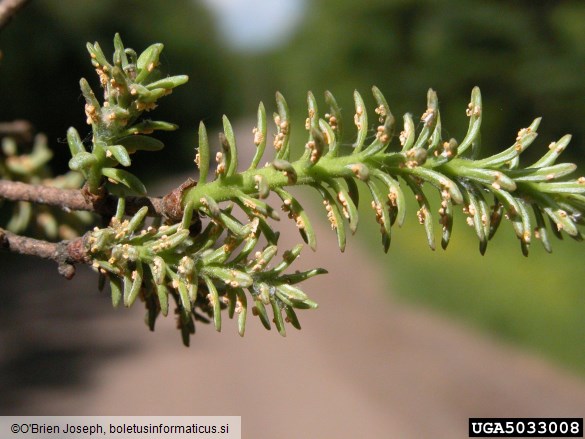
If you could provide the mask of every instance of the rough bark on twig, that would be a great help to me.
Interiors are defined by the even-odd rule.
[[[23,201],[59,207],[67,211],[90,211],[106,217],[111,217],[116,213],[117,197],[106,193],[103,197],[89,197],[83,189],[65,189],[5,180],[0,180],[0,199],[5,199],[13,201]],[[18,235],[0,228],[0,249],[56,261],[59,265],[59,273],[69,279],[75,274],[74,264],[79,263],[90,264],[91,260],[85,247],[83,237],[57,243],[48,242]],[[150,216],[160,216],[174,220],[180,219],[183,209],[181,205],[181,195],[185,189],[196,184],[193,180],[189,179],[163,198],[148,197],[126,197],[125,214],[132,215],[141,208],[146,206]]]
[[[5,249],[15,253],[34,256],[55,261],[59,265],[58,269],[60,274],[69,279],[71,279],[75,273],[74,263],[88,263],[89,259],[83,243],[83,237],[78,238],[68,241],[62,241],[58,243],[53,243],[28,237],[20,236],[0,228],[0,249]]]
[[[117,197],[107,195],[99,202],[94,203],[84,195],[83,190],[73,189],[65,189],[5,180],[0,180],[0,198],[7,199],[13,201],[24,201],[60,207],[66,210],[75,211],[91,211],[104,216],[111,216],[115,214],[116,210]],[[149,215],[168,216],[164,205],[161,198],[151,197],[126,197],[126,213],[130,215],[135,213],[142,207],[147,206],[149,210]]]

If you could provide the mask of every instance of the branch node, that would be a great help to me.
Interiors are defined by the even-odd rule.
[[[58,273],[64,277],[68,280],[71,280],[74,276],[76,271],[75,266],[69,263],[65,262],[66,263],[60,263],[58,266]]]
[[[97,193],[92,193],[89,189],[87,182],[81,189],[82,195],[86,201],[88,203],[94,207],[94,210],[98,212],[103,211],[103,207],[107,200],[107,192],[104,186],[99,186]]]
[[[58,255],[60,259],[60,264],[65,263],[75,263],[75,262],[88,264],[90,260],[86,247],[85,240],[85,236],[83,237],[77,238],[70,241],[66,241],[62,243],[58,250]]]
[[[182,204],[182,198],[185,191],[197,185],[196,181],[190,178],[189,178],[178,187],[174,189],[168,194],[164,196],[162,200],[164,216],[174,222],[181,221],[184,211]]]

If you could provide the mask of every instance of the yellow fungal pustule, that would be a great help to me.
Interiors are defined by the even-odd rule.
[[[331,144],[333,139],[330,136],[329,131],[325,130],[327,131],[322,131],[322,134],[326,143],[326,144],[330,145]]]
[[[154,272],[155,277],[157,277],[161,274],[162,266],[162,260],[158,257],[154,259],[153,263],[152,268]]]
[[[448,158],[452,158],[454,154],[454,150],[453,145],[449,142],[444,142],[443,145],[443,152],[440,154],[444,157]]]
[[[438,212],[440,216],[439,220],[439,224],[441,225],[443,230],[445,230],[446,229],[449,222],[449,217],[446,213],[446,210],[442,207],[438,209]]]
[[[527,128],[523,128],[518,131],[516,139],[517,142],[520,142],[522,138],[523,137],[530,133],[532,131],[529,127]]]
[[[309,108],[308,111],[308,116],[305,121],[305,128],[306,130],[310,130],[312,123],[313,120],[315,116],[315,112],[313,108]]]
[[[407,130],[402,130],[399,136],[399,139],[401,146],[404,146],[408,138],[409,134]]]
[[[428,108],[423,114],[421,117],[421,121],[427,126],[431,126],[434,121],[436,117],[436,112],[433,108]]]
[[[262,142],[264,139],[263,133],[256,127],[253,130],[254,139],[253,141],[256,146],[259,146]]]
[[[332,229],[337,229],[338,225],[337,220],[333,212],[333,209],[329,201],[325,200],[323,201],[327,214],[327,218],[329,221]]]
[[[157,108],[158,105],[155,103],[154,102],[146,103],[138,101],[136,101],[135,104],[137,110],[140,111],[150,111],[156,108]]]
[[[417,167],[423,164],[426,160],[427,154],[425,149],[419,148],[409,149],[406,153],[406,158],[408,159],[405,164],[407,168],[412,169]]]
[[[397,207],[397,202],[398,194],[394,188],[391,188],[387,196],[388,198],[388,203],[393,207]]]
[[[218,164],[216,170],[216,175],[220,175],[224,174],[226,170],[225,163],[223,159],[224,156],[222,152],[217,152],[216,155],[215,159]]]
[[[187,267],[189,258],[186,256],[184,256],[180,261],[177,271],[179,274],[183,275],[187,274]]]
[[[298,214],[295,218],[296,225],[299,230],[304,230],[306,227],[305,223],[301,216],[299,215]]]
[[[382,123],[383,123],[386,116],[387,116],[386,109],[383,105],[379,105],[375,110],[375,113],[379,115],[379,122]]]
[[[441,193],[442,202],[445,202],[451,199],[451,194],[449,191],[451,185],[449,183],[445,183],[442,188]]]
[[[494,181],[492,183],[492,187],[497,190],[498,190],[501,188],[501,184],[500,183],[502,179],[504,176],[505,175],[500,172],[499,171],[495,173]]]
[[[262,181],[262,177],[259,175],[255,175],[254,178],[254,186],[256,190],[258,190],[260,189],[260,185]]]
[[[377,127],[377,129],[376,138],[383,143],[387,143],[389,139],[388,133],[387,132],[385,126],[381,125]]]
[[[284,144],[284,134],[281,132],[279,132],[279,133],[275,135],[273,144],[276,151],[280,151],[282,148]]]
[[[235,307],[234,311],[236,312],[234,313],[240,314],[243,310],[243,305],[239,298],[236,301]]]
[[[320,158],[320,154],[317,148],[316,149],[316,145],[315,141],[312,140],[308,142],[305,146],[310,152],[310,158],[311,163],[315,164]]]
[[[417,217],[420,224],[424,224],[428,214],[426,207],[422,206],[417,212]]]
[[[474,116],[478,117],[477,116],[481,115],[481,107],[473,104],[474,103],[469,103],[467,108],[466,111],[466,115],[469,117]]]
[[[86,104],[85,107],[85,113],[87,117],[86,122],[89,125],[98,121],[98,117],[97,112],[95,106],[94,106],[90,104]]]
[[[107,70],[107,66],[104,66],[100,68],[96,68],[96,71],[98,75],[100,82],[103,88],[104,87],[107,85],[108,81],[108,77],[106,73],[105,73]]]
[[[290,199],[285,199],[282,204],[281,208],[283,211],[288,213],[288,218],[293,219],[295,222],[297,227],[301,230],[305,229],[305,224],[301,216],[296,212],[292,209],[292,200]]]
[[[363,109],[361,106],[357,106],[356,108],[356,112],[354,115],[354,123],[356,126],[359,131],[361,128],[361,124],[360,119],[363,114]]]
[[[342,212],[345,218],[349,219],[350,217],[348,209],[348,202],[343,193],[344,192],[338,192],[337,197],[342,207]]]
[[[324,116],[324,117],[328,122],[328,123],[333,131],[334,131],[337,129],[338,125],[338,121],[336,117],[327,113]]]
[[[375,201],[371,201],[371,206],[375,213],[376,222],[382,226],[384,226],[383,213],[383,208],[381,204],[382,203],[376,203]],[[383,229],[382,227],[381,230]]]
[[[360,163],[350,165],[350,169],[359,180],[365,181],[369,179],[369,169],[364,165]]]

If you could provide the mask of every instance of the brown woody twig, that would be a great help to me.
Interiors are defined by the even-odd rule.
[[[12,201],[24,201],[60,207],[68,211],[91,211],[104,216],[112,216],[116,213],[117,197],[107,195],[100,199],[91,200],[82,189],[65,189],[5,180],[0,180],[0,197]],[[154,197],[126,197],[126,213],[130,215],[136,213],[141,207],[148,206],[150,216],[156,215],[168,217],[163,199]]]
[[[110,194],[94,197],[90,197],[84,189],[65,189],[5,180],[0,180],[0,199],[5,199],[13,201],[24,201],[60,207],[67,211],[90,211],[106,217],[111,217],[116,213],[117,197]],[[92,263],[84,243],[84,237],[53,243],[22,236],[10,232],[0,228],[0,249],[22,254],[35,256],[56,261],[59,265],[59,273],[69,279],[75,274],[74,263]],[[153,216],[160,216],[174,220],[180,219],[182,215],[181,196],[185,189],[196,184],[192,180],[188,180],[163,198],[149,197],[126,197],[125,214],[132,215],[144,206],[148,207],[148,215]]]
[[[0,228],[0,249],[3,249],[20,254],[29,255],[52,260],[58,263],[58,267],[59,273],[68,279],[71,279],[75,273],[74,263],[89,263],[89,259],[83,243],[83,237],[57,243],[53,243],[28,237],[20,236]]]

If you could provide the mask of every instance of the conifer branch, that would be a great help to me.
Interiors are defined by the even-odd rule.
[[[84,78],[80,84],[86,102],[85,111],[93,136],[86,146],[74,127],[66,133],[72,157],[69,164],[72,171],[61,180],[51,180],[57,189],[38,186],[51,155],[41,137],[30,155],[18,156],[9,141],[1,145],[6,158],[0,162],[0,197],[18,201],[8,227],[17,232],[26,230],[33,216],[31,202],[92,211],[112,219],[106,227],[96,227],[79,238],[54,244],[14,235],[0,229],[2,248],[56,260],[66,276],[72,275],[73,263],[89,263],[100,275],[100,288],[109,283],[114,306],[131,306],[139,298],[147,308],[147,324],[152,330],[159,314],[167,315],[173,303],[184,343],[188,345],[196,320],[212,322],[218,332],[222,327],[222,308],[231,319],[237,316],[238,333],[243,336],[249,311],[258,317],[265,328],[276,327],[281,336],[286,334],[286,322],[300,330],[296,311],[318,307],[297,284],[326,271],[322,269],[286,272],[301,253],[301,244],[283,252],[277,263],[279,233],[269,223],[281,217],[265,199],[273,192],[282,202],[281,209],[294,221],[303,240],[314,250],[318,239],[301,202],[288,189],[294,185],[314,189],[322,197],[327,219],[336,234],[340,251],[345,249],[347,232],[356,233],[359,221],[360,184],[369,195],[385,251],[389,251],[393,225],[402,226],[406,216],[406,192],[412,192],[419,206],[416,216],[424,228],[430,248],[435,249],[435,226],[439,224],[443,249],[451,242],[454,206],[460,206],[477,235],[482,255],[504,218],[509,220],[526,256],[533,237],[541,240],[547,252],[552,250],[547,233],[582,240],[580,228],[585,222],[585,177],[569,178],[577,166],[556,161],[571,140],[568,135],[550,144],[548,150],[537,162],[521,167],[520,156],[536,139],[540,118],[520,131],[510,147],[489,157],[479,158],[480,132],[483,111],[480,90],[474,87],[466,113],[470,128],[462,140],[444,139],[436,92],[429,90],[418,133],[412,114],[403,116],[403,128],[394,143],[395,119],[382,93],[375,86],[372,90],[376,103],[373,141],[369,141],[370,121],[364,98],[355,91],[355,138],[351,149],[343,141],[341,110],[331,92],[324,93],[327,110],[321,118],[316,97],[310,92],[307,97],[308,115],[305,124],[308,136],[302,154],[293,160],[290,111],[283,95],[276,93],[274,152],[266,167],[257,168],[267,150],[267,119],[264,104],[259,105],[254,133],[255,154],[247,169],[242,171],[232,124],[225,115],[214,170],[206,128],[200,123],[196,161],[199,168],[199,182],[189,180],[162,198],[147,198],[145,185],[133,174],[121,168],[131,166],[131,155],[137,151],[159,151],[164,145],[149,135],[156,130],[176,129],[172,123],[144,119],[144,113],[154,109],[159,99],[189,79],[183,75],[162,78],[157,68],[163,45],[154,43],[139,56],[115,35],[113,62],[107,60],[98,43],[86,45],[105,94],[101,101]],[[433,208],[426,194],[429,186],[440,193],[440,206]],[[52,233],[58,221],[52,213],[43,229]],[[244,221],[232,212],[236,206],[248,217]]]
[[[585,177],[566,179],[576,168],[575,164],[555,162],[571,140],[568,135],[549,145],[549,151],[537,162],[524,168],[519,167],[519,157],[535,140],[541,119],[537,118],[530,126],[519,131],[514,143],[502,152],[483,159],[474,159],[471,155],[479,146],[482,111],[481,95],[478,88],[474,88],[466,114],[470,119],[467,135],[459,144],[455,139],[441,140],[441,121],[435,92],[429,89],[427,109],[421,117],[422,129],[417,136],[411,114],[404,115],[404,128],[399,137],[401,151],[392,151],[390,146],[395,120],[381,92],[374,87],[373,92],[378,104],[376,111],[379,118],[375,139],[369,145],[365,145],[367,116],[362,97],[355,92],[357,140],[350,153],[340,154],[339,139],[336,135],[341,117],[331,94],[326,94],[331,107],[326,119],[319,119],[315,97],[309,92],[309,114],[306,125],[309,135],[304,154],[296,161],[289,161],[288,149],[289,131],[288,109],[281,94],[276,96],[279,107],[287,109],[274,117],[278,132],[275,139],[276,158],[264,168],[257,169],[258,153],[248,170],[238,173],[230,163],[236,159],[234,152],[217,154],[216,178],[209,182],[203,181],[186,191],[183,200],[206,215],[216,217],[222,213],[216,206],[213,211],[209,208],[225,201],[236,202],[250,217],[266,215],[272,210],[262,202],[248,199],[266,198],[272,190],[283,199],[283,207],[296,221],[304,241],[315,247],[314,235],[306,218],[298,220],[303,213],[300,203],[284,189],[289,186],[308,186],[317,189],[323,199],[332,228],[336,231],[342,252],[344,247],[346,226],[354,233],[358,224],[356,181],[366,185],[372,197],[372,207],[380,227],[385,251],[389,248],[392,224],[398,219],[398,225],[402,224],[405,215],[404,192],[399,179],[414,193],[420,208],[416,214],[420,223],[424,225],[430,247],[434,249],[433,213],[424,191],[427,185],[433,187],[440,193],[439,223],[442,228],[442,245],[445,249],[450,241],[454,205],[461,205],[478,237],[482,255],[498,227],[503,213],[509,219],[520,242],[523,253],[527,255],[532,235],[541,240],[547,252],[551,250],[543,220],[548,217],[555,235],[563,231],[576,240],[582,239],[578,226],[584,223],[582,213],[585,206]],[[263,109],[260,105],[258,127],[253,131],[258,138],[266,138]],[[199,142],[199,156],[209,157],[207,142]],[[229,127],[229,121],[224,118],[224,126]],[[202,166],[200,158],[195,161]]]

